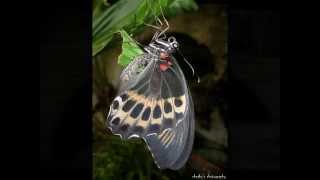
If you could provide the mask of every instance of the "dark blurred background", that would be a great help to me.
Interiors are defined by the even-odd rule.
[[[92,149],[91,141],[92,137],[91,112],[91,39],[91,2],[79,1],[74,2],[70,1],[59,4],[53,3],[50,8],[43,12],[44,18],[40,26],[40,168],[41,172],[50,172],[48,178],[56,176],[88,179],[92,178]],[[271,173],[276,173],[280,171],[280,13],[272,8],[266,7],[230,6],[228,8],[228,65],[227,69],[228,75],[228,83],[225,89],[228,101],[228,117],[226,122],[229,135],[229,144],[228,177],[234,177],[238,175],[246,177],[257,175],[264,176]]]
[[[280,13],[274,10],[259,8],[255,9],[237,8],[230,8],[229,15],[229,67],[228,71],[229,75],[229,119],[228,121],[230,149],[230,166],[233,171],[248,172],[275,172],[280,171]]]

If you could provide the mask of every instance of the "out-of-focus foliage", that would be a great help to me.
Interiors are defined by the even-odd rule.
[[[137,33],[143,27],[144,23],[150,23],[154,21],[155,17],[160,15],[162,11],[169,14],[174,15],[185,10],[194,10],[198,8],[194,0],[120,0],[115,3],[111,5],[103,0],[94,0],[93,5],[94,9],[93,9],[92,40],[92,56],[94,56],[102,50],[112,39],[114,34],[120,30],[123,29],[130,34]]]
[[[100,180],[105,179],[129,179],[127,180],[135,179],[139,179],[143,180],[146,179],[150,179],[150,176],[155,173],[152,170],[152,163],[153,163],[151,158],[144,158],[144,162],[139,162],[136,157],[141,157],[145,156],[145,153],[149,153],[144,148],[143,142],[139,141],[122,141],[117,137],[112,136],[106,141],[95,143],[94,148],[94,153],[93,157],[94,165],[94,179]]]
[[[183,13],[183,11],[190,11],[197,10],[198,8],[197,4],[192,0],[176,0],[170,4],[170,8],[167,10],[166,14],[170,16],[174,16],[180,13]]]

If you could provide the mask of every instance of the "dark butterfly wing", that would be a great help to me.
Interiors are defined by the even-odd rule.
[[[192,106],[192,100],[190,105],[183,120],[177,126],[173,128],[169,128],[165,130],[159,135],[153,134],[144,138],[159,168],[163,169],[167,168],[175,170],[179,169],[184,166],[190,155],[192,149],[194,136],[194,114]]]
[[[173,64],[169,69],[164,72],[160,70],[158,62],[151,59],[152,57],[146,54],[136,60],[141,61],[149,58],[149,63],[145,66],[144,70],[137,75],[131,76],[130,72],[128,76],[122,83],[119,94],[111,105],[108,117],[108,125],[112,132],[119,135],[125,139],[133,137],[140,137],[144,139],[148,146],[158,167],[162,169],[168,168],[173,169],[179,169],[185,164],[191,152],[194,138],[194,115],[192,99],[187,87],[185,78],[175,59],[172,58]]]

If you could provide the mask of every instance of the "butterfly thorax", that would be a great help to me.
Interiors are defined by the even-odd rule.
[[[177,47],[178,49],[178,43],[175,39],[174,37],[170,37],[166,40],[162,39],[157,39],[153,41],[147,46],[146,45],[145,49],[148,53],[152,55],[154,60],[158,61],[160,70],[164,72],[165,71],[171,66],[172,66],[172,61],[171,56],[175,51]]]

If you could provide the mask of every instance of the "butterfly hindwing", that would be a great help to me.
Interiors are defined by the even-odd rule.
[[[184,165],[188,158],[191,152],[193,144],[194,134],[194,115],[193,104],[190,93],[187,87],[185,78],[177,62],[173,58],[173,66],[168,71],[164,72],[164,77],[169,77],[175,79],[164,79],[168,82],[176,82],[180,84],[171,83],[170,86],[166,86],[169,90],[168,94],[169,94],[171,102],[172,110],[174,113],[174,117],[176,126],[166,129],[168,132],[164,131],[160,134],[156,135],[146,136],[145,140],[158,166],[162,169],[169,168],[174,170],[179,169]],[[162,94],[163,97],[166,94]]]
[[[193,143],[194,131],[194,115],[193,108],[189,107],[191,108],[188,108],[184,118],[176,127],[167,129],[158,135],[154,135],[146,136],[145,140],[159,168],[163,169],[168,168],[175,170],[180,168],[184,165],[188,158],[191,152]],[[191,98],[189,103],[192,103]]]

